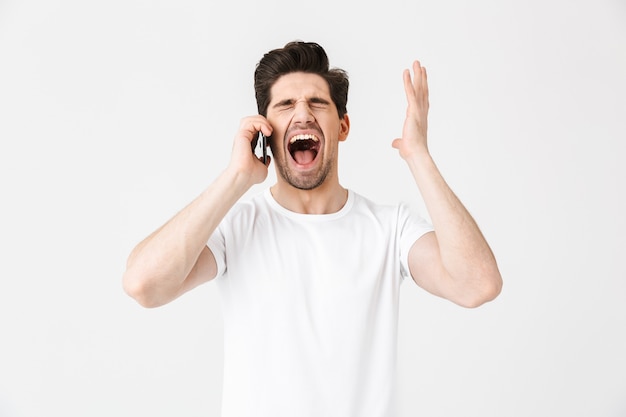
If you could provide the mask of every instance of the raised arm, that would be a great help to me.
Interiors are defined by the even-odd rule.
[[[413,80],[409,70],[404,70],[403,79],[408,105],[401,138],[395,139],[392,144],[407,163],[421,193],[434,226],[434,233],[428,233],[416,241],[409,253],[409,264],[411,275],[417,284],[428,291],[465,307],[476,307],[496,297],[501,292],[502,280],[493,253],[473,218],[442,177],[428,150],[427,141],[427,118],[429,106],[427,76],[425,68],[417,60],[413,64]]]
[[[166,223],[138,244],[128,257],[126,270],[123,276],[123,287],[127,293],[145,307],[156,307],[167,303],[193,288],[215,277],[217,270],[215,258],[206,245],[209,238],[228,211],[251,186],[262,181],[267,177],[269,160],[265,166],[251,151],[251,145],[258,131],[271,136],[272,128],[263,116],[253,116],[242,119],[240,128],[235,138],[230,162],[227,167],[207,189]]]

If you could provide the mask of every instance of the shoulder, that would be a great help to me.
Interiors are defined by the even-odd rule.
[[[357,193],[354,193],[354,211],[372,219],[385,228],[391,228],[395,230],[398,236],[402,236],[408,240],[416,240],[425,233],[433,230],[431,222],[420,213],[418,209],[407,202],[402,201],[388,204],[374,202],[374,201]]]
[[[234,224],[242,226],[255,222],[258,217],[268,213],[269,212],[266,201],[265,202],[264,192],[261,192],[249,195],[239,200],[228,212],[222,221],[222,227],[227,224]]]
[[[354,210],[356,213],[367,214],[379,219],[386,219],[394,221],[398,221],[403,218],[409,217],[412,215],[418,214],[408,206],[405,202],[389,203],[382,203],[376,202],[369,198],[355,192],[352,192],[354,197]]]

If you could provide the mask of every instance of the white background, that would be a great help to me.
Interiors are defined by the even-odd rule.
[[[403,285],[399,352],[401,416],[626,417],[626,167],[626,2],[618,0],[426,1],[341,2],[141,0],[82,1],[0,0],[0,257],[0,417],[218,416],[221,396],[222,327],[217,289],[210,282],[161,309],[143,310],[120,289],[126,257],[134,245],[195,197],[226,166],[240,118],[256,112],[252,84],[254,66],[263,53],[296,38],[322,43],[334,64],[349,71],[352,132],[340,149],[341,183],[380,202],[408,201],[422,206],[409,172],[389,142],[400,134],[405,108],[401,72],[418,58],[429,71],[431,102],[429,142],[442,173],[478,221],[497,257],[505,283],[501,297],[479,309],[467,310],[427,294],[408,281]]]

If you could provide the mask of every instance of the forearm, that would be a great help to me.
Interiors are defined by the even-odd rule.
[[[157,230],[137,245],[128,258],[126,271],[123,278],[124,287],[129,294],[145,305],[159,305],[175,297],[179,292],[185,280],[194,267],[210,236],[231,207],[249,189],[250,184],[232,171],[226,170],[214,182],[193,201]]]
[[[501,279],[493,253],[473,218],[445,181],[428,152],[424,150],[423,152],[417,152],[406,160],[417,184],[433,224],[437,238],[442,263],[449,276],[464,290],[480,290],[487,288],[498,293],[501,285]]]

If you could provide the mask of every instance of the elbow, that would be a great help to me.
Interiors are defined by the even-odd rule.
[[[491,301],[498,297],[502,290],[503,282],[500,273],[496,271],[496,272],[482,278],[479,285],[477,285],[474,291],[469,291],[457,301],[460,306],[471,309],[479,307],[486,303]]]
[[[166,303],[160,301],[156,295],[152,285],[150,285],[150,279],[146,277],[133,272],[133,271],[128,270],[123,274],[122,286],[125,293],[135,300],[140,306],[147,308],[156,308]]]

